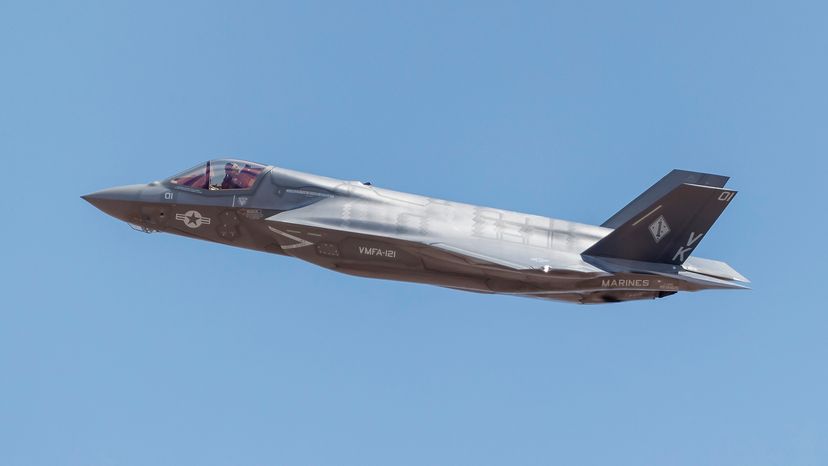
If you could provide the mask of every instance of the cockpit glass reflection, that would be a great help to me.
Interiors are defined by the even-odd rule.
[[[266,167],[253,162],[238,160],[212,160],[203,165],[196,167],[174,177],[170,180],[172,184],[194,188],[214,191],[221,190],[232,190],[249,189],[255,184],[256,180]]]

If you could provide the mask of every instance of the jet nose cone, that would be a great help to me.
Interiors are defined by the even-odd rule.
[[[122,201],[136,201],[138,198],[144,185],[131,185],[115,187],[102,190],[82,196],[81,197],[86,200],[93,203],[99,200]]]
[[[80,197],[102,211],[116,218],[126,221],[135,214],[138,204],[140,194],[144,185],[130,185],[106,189],[82,196]]]

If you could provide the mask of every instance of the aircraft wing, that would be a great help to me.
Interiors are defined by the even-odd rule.
[[[462,258],[471,264],[484,265],[490,264],[503,268],[527,272],[539,271],[547,273],[566,274],[603,273],[600,269],[579,260],[577,256],[550,250],[545,248],[532,248],[531,246],[506,243],[498,241],[477,240],[460,244],[453,244],[449,241],[429,243],[428,245],[436,249]]]
[[[509,271],[556,273],[561,274],[606,273],[598,268],[583,261],[578,254],[521,243],[482,238],[473,238],[452,234],[452,222],[446,221],[436,213],[434,222],[443,221],[444,228],[431,228],[427,234],[422,222],[432,222],[432,217],[407,216],[406,210],[392,207],[385,210],[386,218],[371,218],[361,204],[344,199],[332,198],[304,208],[279,213],[268,218],[270,222],[358,234],[380,241],[403,241],[418,248],[419,253],[428,256],[451,259],[455,262],[491,267]],[[472,225],[464,226],[472,229]]]

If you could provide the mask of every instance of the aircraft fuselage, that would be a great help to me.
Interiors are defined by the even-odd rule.
[[[507,294],[584,303],[598,303],[662,297],[681,291],[729,287],[718,283],[686,279],[675,267],[618,265],[582,253],[610,233],[612,229],[522,213],[447,201],[383,189],[355,181],[344,181],[272,167],[253,172],[257,178],[242,189],[218,189],[208,181],[213,174],[208,163],[204,182],[194,176],[106,190],[83,197],[98,208],[147,232],[158,231],[293,257],[336,271],[360,276],[423,283],[470,291]]]

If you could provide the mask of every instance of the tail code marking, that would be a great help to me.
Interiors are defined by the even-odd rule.
[[[685,255],[691,252],[694,248],[694,244],[700,240],[705,233],[700,234],[697,236],[695,236],[695,232],[691,232],[688,240],[685,246],[680,247],[675,254],[671,260],[676,261],[680,257],[681,262],[685,262]]]

